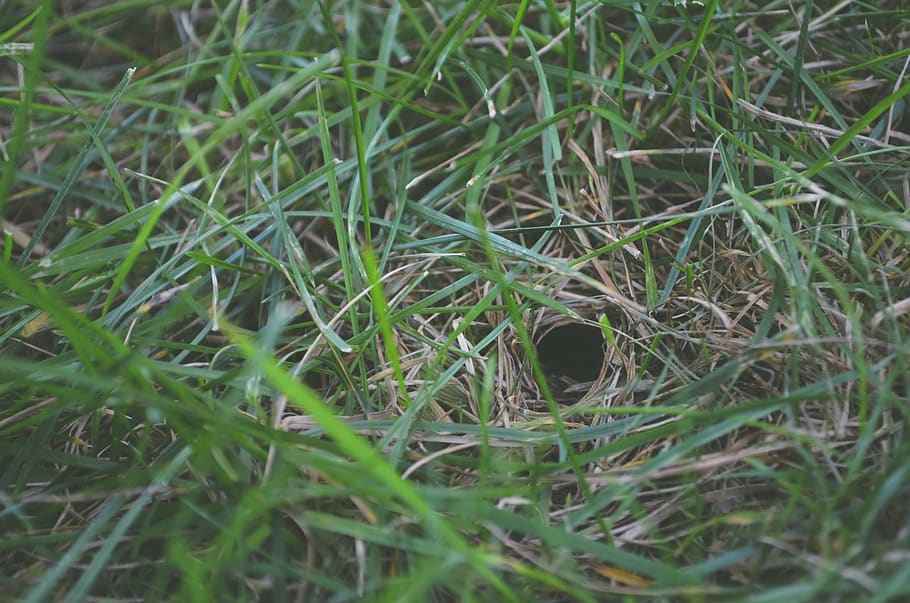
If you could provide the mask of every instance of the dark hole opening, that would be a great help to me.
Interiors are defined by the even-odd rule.
[[[601,328],[576,323],[557,327],[548,332],[537,344],[537,351],[544,370],[582,382],[596,380],[604,360],[603,338]]]

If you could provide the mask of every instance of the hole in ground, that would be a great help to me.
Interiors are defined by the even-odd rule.
[[[536,346],[539,357],[544,370],[582,382],[592,381],[596,379],[604,361],[603,336],[600,328],[578,323],[573,323],[554,328],[541,338]]]

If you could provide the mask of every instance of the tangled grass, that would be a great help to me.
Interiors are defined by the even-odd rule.
[[[0,283],[0,597],[22,600],[514,601],[900,601],[910,597],[908,434],[910,263],[908,12],[903,2],[540,1],[364,2],[129,0],[51,3],[0,1],[0,213],[4,231]]]

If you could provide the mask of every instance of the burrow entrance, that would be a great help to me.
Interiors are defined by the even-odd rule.
[[[599,327],[578,323],[571,323],[555,327],[540,338],[536,345],[537,352],[543,369],[556,376],[567,377],[578,382],[594,381],[598,376],[605,359],[602,331]]]

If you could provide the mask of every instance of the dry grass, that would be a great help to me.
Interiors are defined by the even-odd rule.
[[[740,2],[674,7],[671,2],[409,3],[174,2],[72,2],[43,12],[21,1],[0,4],[0,61],[17,68],[0,72],[3,250],[0,276],[0,573],[8,596],[24,600],[596,600],[899,601],[910,594],[907,425],[910,294],[906,9],[902,2]],[[575,333],[565,350],[542,349],[543,338],[565,325],[585,325],[602,333],[603,359]],[[568,375],[594,355],[596,379]]]

